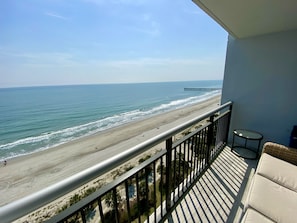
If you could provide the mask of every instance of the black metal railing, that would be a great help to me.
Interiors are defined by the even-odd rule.
[[[229,102],[214,110],[158,136],[142,144],[123,155],[110,161],[110,167],[97,167],[105,170],[100,173],[109,171],[116,163],[119,160],[118,166],[138,154],[151,148],[156,145],[165,141],[165,149],[158,152],[127,172],[117,178],[112,182],[102,187],[55,216],[48,220],[48,222],[114,222],[118,223],[123,222],[161,222],[165,220],[167,216],[199,178],[224,147],[226,145],[232,107],[232,103]],[[12,204],[0,214],[5,217],[17,209],[12,209],[21,205]],[[184,134],[182,138],[174,140],[177,133],[179,133],[192,126],[196,126],[193,131]],[[51,192],[54,197],[58,197],[58,192]],[[205,119],[204,124],[196,125]],[[78,177],[81,186],[82,177]],[[41,203],[45,203],[44,199]]]

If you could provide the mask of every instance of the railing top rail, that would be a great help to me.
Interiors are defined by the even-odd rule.
[[[19,218],[41,207],[70,192],[94,179],[99,176],[111,170],[147,150],[171,137],[176,134],[186,129],[196,123],[232,105],[232,102],[230,101],[200,116],[173,128],[158,135],[125,151],[102,162],[76,174],[57,183],[50,186],[30,195],[10,203],[4,206],[0,207],[0,218],[2,222],[10,222]]]

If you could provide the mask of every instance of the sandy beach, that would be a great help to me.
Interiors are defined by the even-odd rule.
[[[37,191],[79,172],[123,151],[167,130],[172,128],[186,121],[194,118],[219,106],[220,100],[220,96],[216,96],[208,100],[195,105],[162,114],[143,120],[137,121],[87,137],[50,149],[32,154],[8,160],[6,167],[1,163],[0,172],[0,206],[1,206]]]

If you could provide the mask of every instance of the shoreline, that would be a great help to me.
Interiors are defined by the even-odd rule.
[[[120,124],[120,125],[105,129],[92,134],[88,134],[83,136],[81,136],[78,138],[73,139],[69,141],[54,145],[50,147],[46,148],[41,148],[28,153],[20,154],[13,156],[5,158],[0,158],[0,169],[2,164],[6,161],[7,163],[16,162],[17,160],[21,160],[26,157],[35,155],[36,154],[44,152],[48,150],[58,149],[59,148],[72,143],[79,142],[82,140],[87,140],[88,138],[92,138],[108,132],[109,131],[116,131],[122,127],[128,126],[135,123],[145,121],[145,120],[153,118],[157,116],[169,114],[172,112],[177,112],[175,111],[186,109],[184,108],[195,106],[217,97],[221,97],[221,94],[215,94],[203,100],[190,105],[188,105],[184,107],[171,110],[163,112],[164,113],[155,114],[145,117],[124,123]]]
[[[0,206],[1,206],[37,191],[94,165],[101,161],[105,160],[114,155],[119,153],[182,123],[217,107],[220,102],[221,95],[217,95],[196,104],[164,113],[140,120],[138,120],[128,123],[88,136],[51,148],[45,150],[30,154],[9,159],[6,166],[1,165],[0,170]]]

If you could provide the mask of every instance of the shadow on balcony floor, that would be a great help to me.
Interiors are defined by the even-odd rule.
[[[247,188],[254,173],[257,161],[253,160],[247,160],[239,157],[232,153],[229,147],[226,147],[212,164],[210,168],[205,173],[197,182],[190,191],[176,208],[165,222],[169,223],[194,222],[239,222],[243,210],[245,197],[245,189]]]

